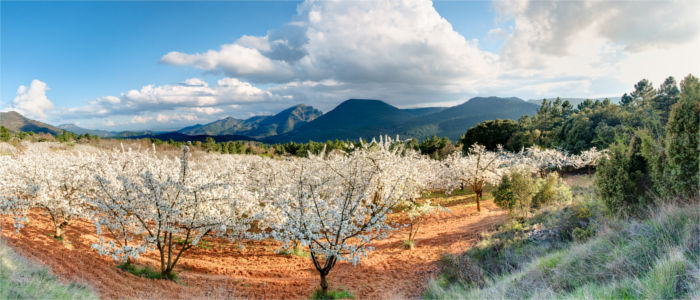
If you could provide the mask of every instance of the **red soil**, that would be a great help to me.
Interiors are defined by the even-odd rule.
[[[90,246],[97,240],[92,223],[79,221],[68,226],[64,233],[65,241],[61,242],[51,237],[49,218],[35,212],[30,215],[31,223],[16,234],[8,218],[3,218],[1,236],[17,251],[27,257],[47,265],[61,280],[84,282],[91,286],[103,298],[191,298],[195,297],[228,298],[308,298],[318,286],[319,277],[309,258],[275,254],[275,242],[250,242],[241,250],[238,245],[210,239],[207,248],[196,247],[185,253],[176,267],[180,282],[140,278],[116,268],[112,258],[99,256]],[[342,288],[348,290],[357,298],[411,298],[420,297],[429,278],[437,276],[437,261],[443,253],[459,253],[475,244],[479,239],[480,233],[491,229],[505,218],[505,214],[490,201],[483,201],[481,213],[477,212],[475,206],[462,204],[450,207],[450,212],[442,212],[425,220],[416,240],[416,249],[404,250],[401,244],[408,234],[405,229],[396,231],[387,238],[373,243],[375,250],[357,266],[340,261],[329,274],[329,281],[332,288]],[[138,263],[157,266],[157,253],[151,253],[139,259]]]

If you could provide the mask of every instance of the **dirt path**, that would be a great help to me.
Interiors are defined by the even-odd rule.
[[[236,245],[210,240],[201,247],[196,247],[184,255],[177,267],[180,283],[163,280],[143,279],[117,269],[111,258],[99,256],[90,246],[96,241],[93,224],[86,222],[76,222],[65,231],[66,242],[58,241],[49,236],[50,231],[48,218],[34,212],[31,216],[32,222],[18,233],[14,232],[7,217],[2,223],[2,237],[21,254],[49,266],[53,273],[65,280],[88,283],[102,298],[195,298],[199,297],[226,298],[262,298],[277,299],[282,298],[307,299],[318,285],[318,275],[308,258],[275,254],[276,245],[272,242],[251,242],[242,250]],[[437,261],[442,253],[461,253],[477,241],[481,232],[491,229],[505,218],[505,214],[490,201],[484,201],[482,205],[482,211],[477,213],[474,205],[462,204],[450,207],[450,212],[443,212],[426,220],[416,240],[417,247],[413,250],[403,250],[402,243],[407,234],[405,230],[397,231],[386,239],[373,243],[375,250],[357,266],[344,262],[338,263],[328,276],[332,288],[343,287],[360,299],[413,298],[420,297],[429,278],[437,274]],[[147,256],[139,259],[139,263],[156,266],[156,253],[151,253]]]

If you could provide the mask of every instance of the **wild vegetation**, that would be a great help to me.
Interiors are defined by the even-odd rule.
[[[575,111],[565,103],[544,104],[535,117],[520,119],[521,130],[511,134],[511,143],[521,142],[521,137],[531,137],[527,142],[560,147],[585,156],[585,146],[608,147],[608,155],[602,156],[593,179],[577,180],[586,184],[569,188],[561,182],[556,173],[534,177],[527,173],[511,172],[503,177],[494,192],[495,203],[511,212],[511,221],[495,232],[487,234],[478,245],[460,255],[443,257],[441,275],[429,284],[426,298],[666,298],[698,298],[700,289],[698,252],[700,254],[700,201],[698,174],[700,147],[698,143],[698,126],[700,122],[700,86],[696,77],[689,75],[680,83],[680,91],[671,77],[655,90],[647,80],[640,81],[633,92],[622,97],[621,106],[606,102],[584,103]],[[596,115],[605,117],[592,126],[586,125]],[[578,143],[570,143],[569,135],[573,135]]]

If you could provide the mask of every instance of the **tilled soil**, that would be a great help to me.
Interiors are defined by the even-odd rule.
[[[211,239],[185,253],[176,267],[180,283],[164,280],[140,278],[116,268],[116,264],[111,258],[98,255],[91,245],[97,241],[94,225],[88,222],[76,221],[64,230],[65,241],[58,241],[51,236],[51,225],[48,217],[37,211],[30,215],[31,222],[17,234],[12,228],[9,218],[3,218],[1,236],[18,252],[49,267],[53,273],[66,282],[75,281],[89,285],[103,298],[156,298],[161,299],[206,298],[307,299],[318,286],[319,277],[309,258],[290,255],[276,254],[277,245],[272,241],[248,242],[242,250],[237,244]],[[420,297],[429,278],[436,276],[438,271],[437,261],[443,253],[460,253],[477,242],[481,232],[488,231],[505,219],[505,213],[494,205],[492,201],[483,201],[481,212],[477,212],[474,204],[461,204],[449,207],[450,212],[441,212],[426,219],[421,227],[414,250],[404,250],[401,242],[407,238],[407,229],[397,230],[387,238],[373,243],[374,250],[357,266],[344,262],[338,262],[328,276],[331,288],[341,288],[349,291],[358,299],[415,298]],[[157,251],[139,258],[137,264],[146,264],[157,267]]]

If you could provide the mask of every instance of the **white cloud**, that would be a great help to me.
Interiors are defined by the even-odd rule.
[[[156,121],[159,123],[169,123],[175,121],[186,121],[190,122],[198,120],[198,117],[192,114],[176,114],[170,115],[158,114],[156,117]]]
[[[217,114],[223,112],[223,109],[219,108],[211,107],[195,107],[190,109],[195,112],[204,114],[208,115]]]
[[[130,123],[133,124],[144,124],[154,119],[152,117],[144,116],[135,116],[130,119]]]
[[[700,2],[692,0],[654,1],[602,1],[596,0],[570,1],[507,0],[493,2],[500,22],[513,21],[510,30],[500,28],[491,31],[510,31],[501,50],[504,67],[510,71],[524,73],[529,71],[531,76],[547,76],[543,74],[596,77],[609,76],[620,78],[621,62],[630,59],[639,62],[635,57],[645,57],[651,61],[671,65],[670,69],[678,69],[681,65],[679,57],[680,49],[697,41],[700,34]],[[637,74],[636,81],[646,74]],[[675,72],[669,72],[658,76],[666,76]],[[670,56],[660,55],[661,51]]]
[[[386,1],[349,1],[333,2],[309,1],[300,5],[294,21],[263,36],[244,36],[231,44],[222,45],[220,49],[191,54],[171,52],[162,57],[162,62],[174,65],[187,65],[209,71],[220,71],[233,78],[244,78],[254,84],[267,83],[278,83],[277,90],[290,90],[300,98],[316,97],[319,89],[337,102],[343,97],[359,97],[364,94],[371,98],[386,96],[390,97],[389,101],[401,97],[405,102],[425,101],[425,96],[440,93],[453,95],[470,91],[480,81],[489,79],[496,73],[498,55],[480,50],[476,41],[467,39],[455,31],[449,22],[440,16],[429,0]]]
[[[200,78],[190,78],[178,84],[160,85],[148,85],[122,93],[119,97],[113,96],[102,97],[90,102],[87,106],[72,108],[62,111],[63,117],[84,117],[126,115],[137,113],[158,112],[181,109],[189,109],[194,112],[210,115],[223,112],[222,106],[238,104],[269,103],[288,100],[289,97],[258,88],[249,83],[233,78],[224,78],[217,81],[216,85],[210,86]]]
[[[46,83],[36,79],[31,81],[29,88],[21,84],[17,90],[17,96],[13,99],[12,106],[8,109],[15,110],[29,118],[32,118],[44,120],[47,116],[46,112],[52,110],[54,107],[53,103],[47,98],[46,93],[49,89]]]

